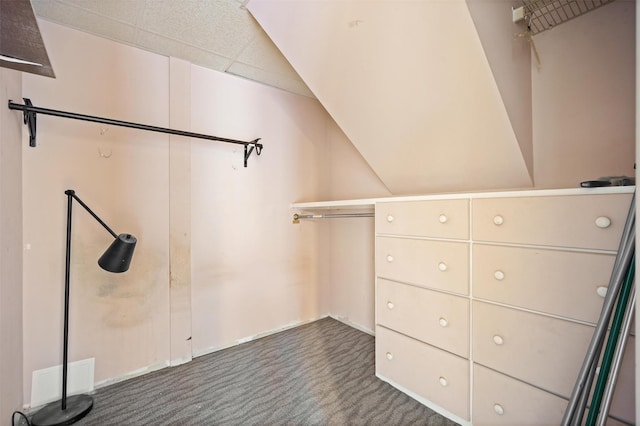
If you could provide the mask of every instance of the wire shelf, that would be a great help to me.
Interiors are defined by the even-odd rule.
[[[611,2],[615,0],[531,0],[524,3],[525,18],[528,24],[530,32],[534,35],[554,27]]]

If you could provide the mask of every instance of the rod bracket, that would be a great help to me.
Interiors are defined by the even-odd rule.
[[[248,165],[248,160],[255,148],[256,155],[260,156],[262,151],[263,145],[257,142],[261,140],[260,139],[259,137],[251,142],[245,144],[244,147],[244,167],[246,168]]]
[[[25,109],[23,112],[23,120],[25,125],[27,125],[29,133],[29,147],[36,147],[36,125],[37,113],[34,111],[30,111]],[[33,105],[29,98],[23,98],[25,105],[29,106]]]

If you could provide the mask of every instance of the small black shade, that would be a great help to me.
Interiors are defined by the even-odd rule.
[[[99,266],[106,271],[117,273],[124,272],[128,270],[132,259],[137,240],[133,235],[127,234],[120,234],[113,242],[98,261]]]

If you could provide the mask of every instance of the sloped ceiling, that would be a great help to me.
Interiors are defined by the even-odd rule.
[[[530,173],[468,8],[464,0],[407,2],[346,0],[338,2],[275,0],[251,0],[246,6],[284,55],[392,193],[400,194],[524,187],[533,186]]]

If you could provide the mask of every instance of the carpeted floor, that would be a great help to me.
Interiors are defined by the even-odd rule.
[[[162,370],[96,390],[93,410],[76,425],[364,425],[456,425],[375,377],[374,358],[374,337],[330,318],[325,318],[305,325],[198,358],[187,364]]]

